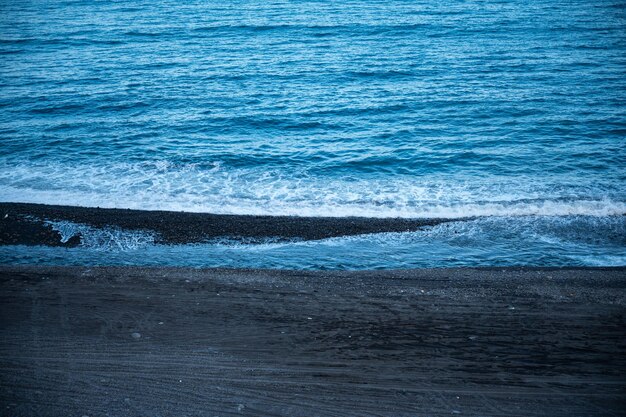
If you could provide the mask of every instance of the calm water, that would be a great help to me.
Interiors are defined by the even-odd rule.
[[[222,242],[180,247],[156,247],[148,237],[111,231],[92,231],[83,248],[69,249],[1,247],[0,262],[169,264],[207,266],[257,266],[293,268],[393,268],[413,266],[494,265],[626,265],[626,3],[614,0],[444,1],[188,1],[43,1],[15,2],[0,0],[0,201],[249,214],[402,217],[478,217],[417,232],[250,246]]]

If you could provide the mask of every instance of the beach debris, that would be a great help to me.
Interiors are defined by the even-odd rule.
[[[470,336],[467,338],[471,340],[476,340],[478,337],[474,335]]]
[[[133,332],[131,335],[132,338],[137,339],[141,338],[141,334],[137,332]]]
[[[158,325],[162,325],[165,323],[161,321],[162,322],[158,322]]]
[[[238,412],[240,412],[244,410],[245,409],[245,405],[243,404],[238,404],[237,409]]]
[[[515,307],[514,306],[510,306],[509,305],[508,310],[515,310]]]

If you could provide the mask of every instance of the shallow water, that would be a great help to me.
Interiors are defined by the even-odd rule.
[[[498,217],[493,216],[445,223],[428,227],[416,232],[370,234],[309,241],[269,239],[250,243],[229,239],[219,239],[200,244],[180,245],[157,245],[153,235],[143,232],[130,232],[117,229],[100,229],[64,222],[51,223],[60,232],[65,240],[80,232],[83,242],[78,248],[0,246],[0,263],[24,264],[97,265],[154,265],[212,267],[300,269],[386,269],[476,266],[626,266],[626,221],[623,216],[597,217],[579,216],[557,217],[550,216]]]
[[[266,2],[158,1],[125,3],[90,1],[0,2],[0,201],[249,214],[400,217],[482,217],[469,223],[454,223],[456,229],[394,236],[368,236],[340,239],[344,253],[332,246],[336,240],[252,248],[205,246],[110,250],[110,256],[122,262],[327,268],[525,264],[624,265],[624,216],[626,212],[626,110],[626,8],[619,1],[428,1]],[[87,245],[60,255],[68,263],[90,262],[106,257]],[[14,262],[20,256],[63,249],[2,249],[2,262]],[[589,242],[584,236],[596,229],[599,238]]]

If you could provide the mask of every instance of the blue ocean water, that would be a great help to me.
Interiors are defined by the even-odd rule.
[[[314,242],[271,243],[256,246],[219,243],[179,247],[157,247],[145,239],[110,231],[75,249],[5,247],[0,250],[0,261],[31,263],[120,263],[301,268],[392,268],[418,266],[496,265],[626,265],[626,3],[617,0],[439,1],[164,1],[36,0],[25,2],[0,1],[0,201],[249,214],[317,216],[427,217],[476,219],[450,223],[414,233],[373,235]]]

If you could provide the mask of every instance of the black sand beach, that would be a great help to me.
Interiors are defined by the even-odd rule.
[[[450,221],[449,219],[414,219],[392,218],[270,216],[228,215],[201,213],[115,209],[18,203],[0,203],[0,245],[11,245],[20,244],[29,245],[74,246],[80,244],[80,237],[76,236],[65,242],[61,242],[61,235],[44,221],[68,221],[98,228],[114,227],[127,230],[138,230],[155,234],[155,243],[172,244],[198,243],[218,238],[247,239],[264,239],[268,238],[313,240],[332,237],[384,232],[400,232],[417,230],[422,227]]]
[[[626,405],[626,276],[624,268],[588,269],[454,269],[371,272],[299,272],[147,268],[24,267],[1,266],[0,414],[10,416],[201,416],[247,415],[270,416],[356,415],[414,416],[418,415],[543,416],[625,415]]]

